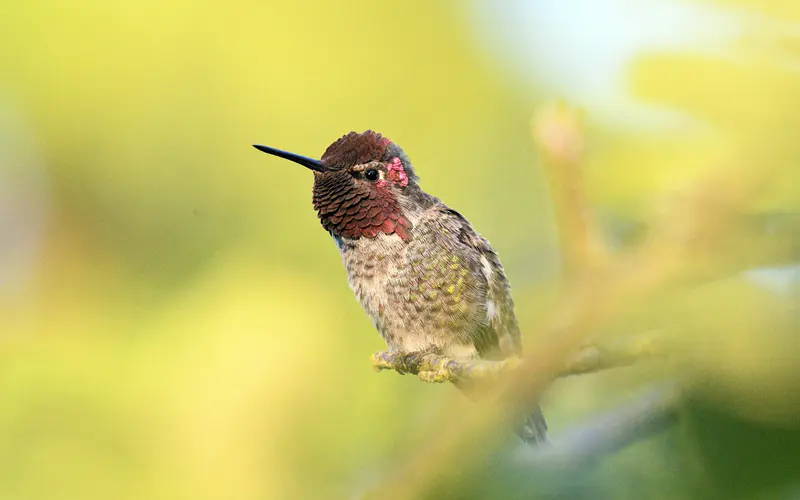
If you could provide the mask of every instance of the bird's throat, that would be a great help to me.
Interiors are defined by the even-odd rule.
[[[404,215],[397,200],[389,186],[368,185],[358,184],[344,176],[331,175],[328,179],[319,179],[314,185],[313,202],[323,227],[334,235],[350,239],[375,238],[381,233],[388,235],[396,234],[406,242],[411,241],[413,225]]]

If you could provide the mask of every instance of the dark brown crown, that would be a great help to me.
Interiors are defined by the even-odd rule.
[[[384,157],[392,143],[389,139],[374,131],[369,130],[362,133],[351,132],[337,140],[327,148],[321,159],[322,163],[330,169],[335,170],[345,169],[355,165],[367,163],[371,161],[384,161]]]

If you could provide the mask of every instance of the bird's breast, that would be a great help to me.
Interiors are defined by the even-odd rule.
[[[396,234],[388,235],[380,234],[374,238],[361,238],[356,240],[340,239],[342,243],[337,243],[340,249],[344,265],[347,271],[350,286],[366,311],[370,315],[377,326],[381,317],[389,305],[388,292],[390,277],[401,269],[405,262],[405,242]]]

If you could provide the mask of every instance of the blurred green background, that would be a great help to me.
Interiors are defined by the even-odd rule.
[[[530,117],[546,101],[559,96],[587,109],[587,190],[610,238],[621,247],[637,240],[664,198],[712,166],[731,164],[731,172],[767,172],[760,195],[743,203],[742,238],[710,260],[714,278],[676,294],[658,308],[642,307],[614,324],[621,331],[652,323],[708,337],[685,357],[706,404],[728,416],[731,404],[755,433],[774,424],[794,438],[798,413],[797,324],[800,186],[797,132],[800,121],[800,8],[792,1],[703,3],[705,25],[690,15],[664,27],[679,43],[632,53],[614,72],[612,93],[591,92],[595,75],[578,71],[598,57],[578,42],[585,24],[602,41],[628,16],[645,29],[660,18],[626,1],[592,3],[409,1],[400,2],[100,1],[7,0],[0,7],[0,375],[0,498],[344,498],[370,482],[411,446],[431,409],[460,396],[453,389],[369,370],[369,353],[384,346],[349,290],[337,250],[311,210],[311,174],[256,152],[249,144],[262,143],[318,157],[329,143],[351,130],[376,129],[405,147],[427,189],[467,216],[499,251],[511,280],[523,332],[545,315],[560,268],[553,212],[531,135]],[[572,497],[625,498],[695,496],[697,482],[719,492],[715,470],[729,471],[714,457],[747,454],[747,448],[704,455],[703,435],[684,432],[638,445],[590,472],[555,478],[550,493]],[[596,411],[612,406],[662,371],[640,367],[558,382],[544,403],[554,434]],[[748,495],[789,491],[798,468],[747,477]],[[724,26],[720,39],[682,40],[683,28],[704,33]],[[675,451],[679,441],[694,443],[694,453]],[[565,22],[550,24],[554,8]]]

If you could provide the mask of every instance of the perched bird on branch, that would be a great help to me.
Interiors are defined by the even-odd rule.
[[[463,216],[423,190],[409,158],[398,145],[375,131],[351,132],[330,145],[319,160],[265,146],[255,145],[261,151],[295,162],[312,170],[314,175],[313,203],[322,225],[332,236],[342,255],[351,287],[391,351],[415,352],[433,350],[454,359],[501,359],[521,355],[521,340],[508,281],[496,252]],[[547,425],[539,407],[522,420],[517,431],[523,440],[532,444],[547,442]],[[469,395],[477,391],[468,381],[457,385]]]

